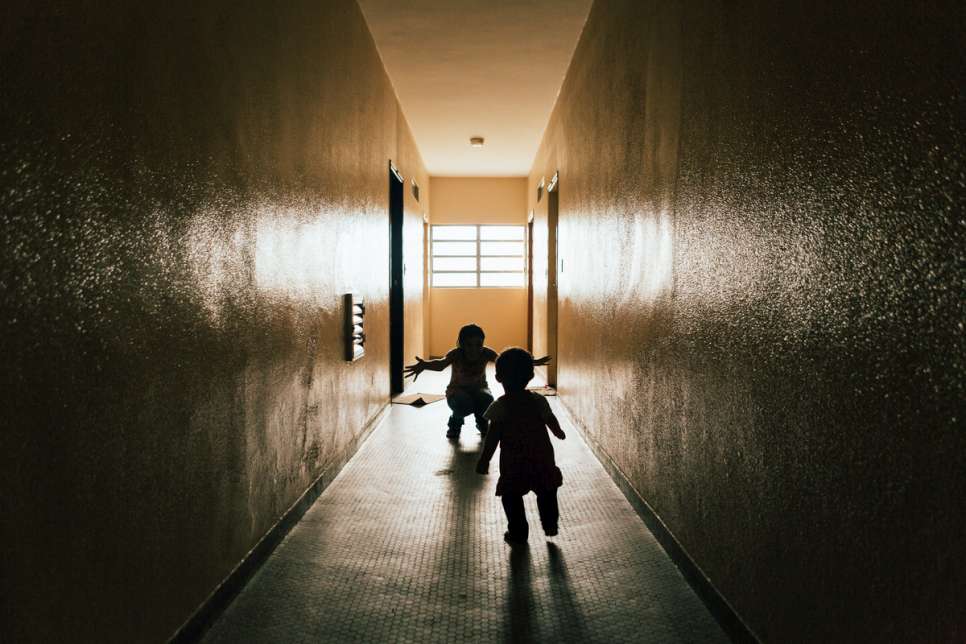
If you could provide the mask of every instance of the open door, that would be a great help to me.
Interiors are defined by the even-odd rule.
[[[551,361],[547,367],[547,384],[552,387],[557,387],[558,360],[558,292],[557,288],[559,263],[558,252],[559,185],[558,176],[556,172],[547,187],[547,249],[548,253],[547,276],[547,313],[546,317],[547,329],[547,354],[551,356]]]
[[[539,368],[540,373],[545,376],[547,385],[556,387],[558,370],[558,254],[557,250],[558,242],[559,196],[558,175],[554,174],[550,182],[545,185],[545,179],[541,178],[536,191],[536,200],[527,229],[528,235],[528,299],[530,303],[528,337],[534,357],[550,356],[551,362],[545,367]]]
[[[402,176],[390,161],[389,172],[390,269],[389,325],[390,329],[389,347],[390,351],[390,395],[394,396],[404,391],[404,322],[403,259],[404,181]]]
[[[526,232],[526,263],[527,285],[527,351],[534,352],[533,332],[534,316],[533,317],[534,297],[534,271],[533,252],[534,214],[532,209],[529,214]]]

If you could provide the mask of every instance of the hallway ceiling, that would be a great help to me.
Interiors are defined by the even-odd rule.
[[[593,0],[390,0],[358,0],[430,175],[439,176],[527,176],[581,31]],[[486,143],[480,150],[470,147],[470,136],[484,136]]]

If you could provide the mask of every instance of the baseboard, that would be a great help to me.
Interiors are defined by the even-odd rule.
[[[728,601],[713,584],[674,536],[662,519],[634,487],[613,460],[592,437],[587,434],[560,397],[560,407],[571,427],[576,429],[612,479],[679,570],[685,579],[732,641],[743,644],[760,644],[760,640],[742,619]]]
[[[241,561],[204,601],[170,639],[170,644],[184,644],[197,642],[224,611],[257,570],[339,473],[367,438],[387,417],[391,406],[387,403],[366,425],[356,438],[347,445],[340,455],[307,489],[266,533]]]

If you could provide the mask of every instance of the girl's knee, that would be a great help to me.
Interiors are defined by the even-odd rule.
[[[446,397],[447,403],[450,409],[465,416],[473,411],[473,401],[467,394],[461,393],[455,393]]]

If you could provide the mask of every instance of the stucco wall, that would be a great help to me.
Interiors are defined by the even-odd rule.
[[[315,477],[339,459],[388,401],[388,158],[408,177],[416,176],[426,201],[429,182],[356,2],[239,3],[5,3],[0,13],[0,259],[0,386],[4,402],[0,436],[3,567],[0,582],[3,641],[159,641],[169,637]],[[340,294],[352,289],[367,297],[369,339],[366,358],[350,365],[342,361]],[[422,353],[420,312],[421,266],[410,266],[407,294],[411,307],[408,354]],[[420,214],[411,208],[406,234],[420,227]],[[412,238],[415,262],[421,259],[421,233]]]
[[[560,396],[593,441],[598,441],[750,627],[768,642],[866,641],[947,642],[966,640],[962,545],[966,478],[962,475],[966,228],[962,219],[966,192],[961,3],[882,2],[872,12],[859,5],[798,3],[645,2],[597,2],[580,41],[530,177],[531,209],[538,179],[560,169]]]
[[[526,347],[526,318],[527,292],[525,288],[521,289],[487,288],[481,289],[433,288],[431,313],[432,343],[429,347],[433,356],[442,356],[456,346],[459,329],[466,324],[479,324],[486,334],[485,344],[498,352],[510,346]]]

